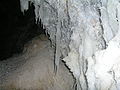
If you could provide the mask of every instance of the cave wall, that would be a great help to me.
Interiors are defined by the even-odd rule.
[[[53,46],[55,46],[55,64],[58,69],[59,65],[59,60],[63,59],[70,70],[73,74],[76,80],[76,86],[77,90],[119,90],[120,88],[120,72],[119,68],[120,64],[120,39],[119,41],[120,35],[120,29],[119,25],[120,21],[120,10],[119,12],[120,5],[119,0],[20,0],[21,4],[21,9],[23,12],[28,9],[28,2],[30,1],[34,3],[35,9],[35,13],[36,21],[41,19],[41,21],[43,24],[46,31],[50,36]]]

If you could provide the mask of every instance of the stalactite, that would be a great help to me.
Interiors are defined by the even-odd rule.
[[[61,56],[63,56],[62,60],[63,59],[70,70],[73,74],[76,79],[77,85],[77,89],[80,90],[116,90],[120,88],[119,85],[119,72],[117,62],[119,65],[119,58],[120,52],[118,43],[120,42],[119,39],[119,23],[120,13],[119,9],[120,5],[119,4],[119,0],[29,0],[34,3],[35,7],[36,20],[37,19],[41,19],[41,21],[45,27],[47,32],[50,36],[52,43],[56,48],[55,57],[55,62],[56,66],[59,66],[59,61]],[[28,9],[27,2],[28,1],[22,0],[21,1],[21,11],[26,10]]]

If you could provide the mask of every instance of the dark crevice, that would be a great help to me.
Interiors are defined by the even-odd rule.
[[[101,18],[101,10],[98,6],[97,10],[99,14],[99,20],[102,31],[102,38],[104,42],[103,50],[104,49],[108,48],[107,47],[107,44],[103,36],[104,32],[104,30]]]
[[[0,12],[1,12],[0,16],[1,20],[0,27],[0,43],[1,41],[0,48],[0,60],[4,60],[14,55],[14,54],[18,54],[22,53],[24,46],[24,44],[28,42],[30,40],[36,36],[40,35],[41,33],[44,34],[45,34],[45,30],[43,30],[43,27],[40,21],[37,25],[35,22],[36,22],[35,20],[34,5],[31,3],[29,3],[29,8],[28,10],[24,12],[24,16],[20,9],[20,4],[19,0],[11,0],[13,1],[9,0],[8,1],[4,0],[1,0],[0,3]]]

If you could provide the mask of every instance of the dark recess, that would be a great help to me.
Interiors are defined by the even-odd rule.
[[[23,14],[20,10],[20,4],[19,0],[1,0],[0,3],[0,21],[1,19],[0,24],[0,60],[4,60],[14,55],[14,54],[18,54],[22,52],[24,47],[25,42],[26,43],[34,37],[41,34],[41,33],[45,33],[43,29],[42,30],[42,26],[41,23],[37,24],[35,22],[34,5],[30,3],[29,4],[29,8],[26,12],[25,10],[24,16]]]

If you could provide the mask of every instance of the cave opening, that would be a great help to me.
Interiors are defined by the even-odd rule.
[[[0,27],[1,25],[0,40],[1,44],[0,49],[0,60],[4,60],[13,56],[14,55],[16,55],[22,53],[24,48],[24,45],[33,38],[41,34],[45,34],[45,29],[44,31],[43,26],[40,21],[36,23],[35,19],[35,15],[34,10],[35,9],[33,3],[30,3],[29,1],[29,9],[23,12],[21,12],[20,7],[20,2],[19,0],[15,0],[9,1],[2,0],[1,2],[0,0],[0,7],[1,11],[0,9],[1,14],[0,15],[1,20]]]

